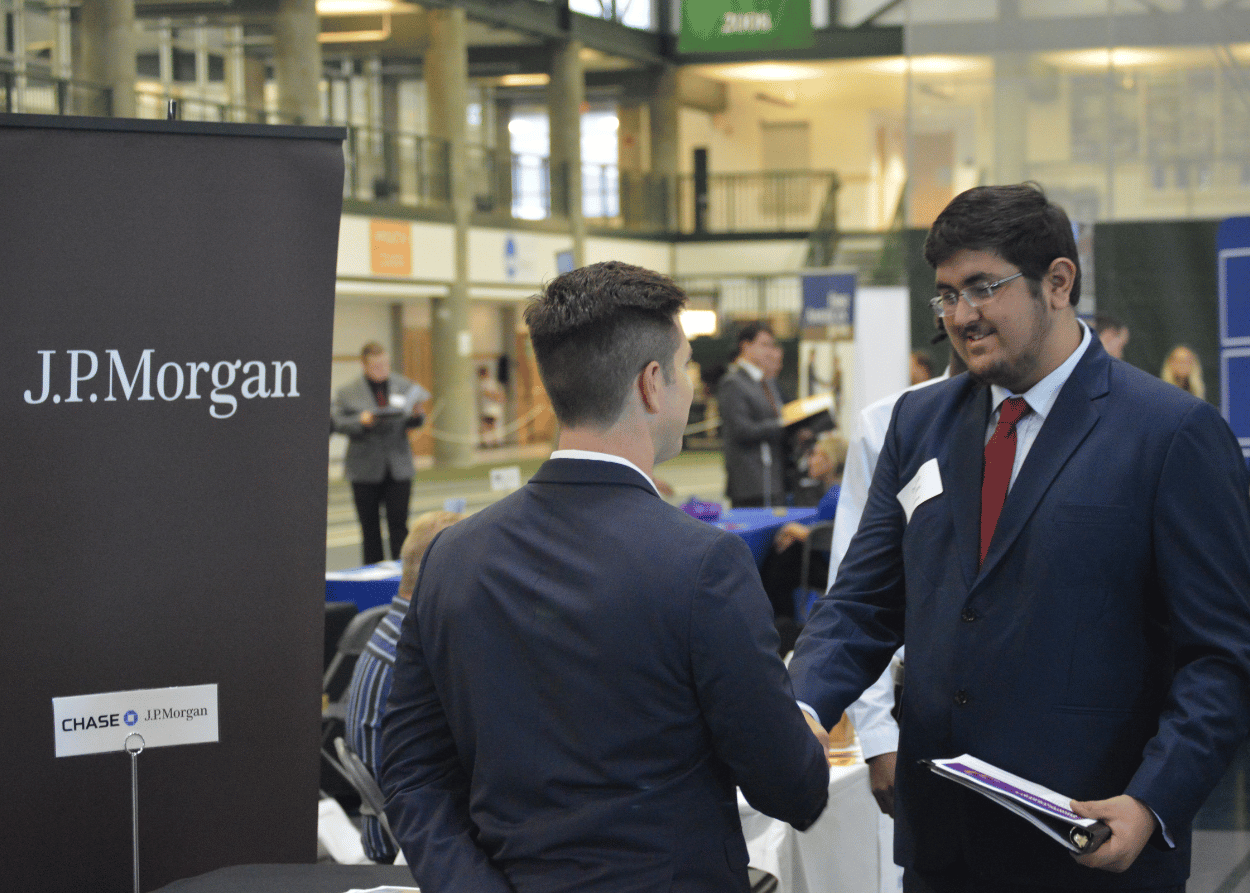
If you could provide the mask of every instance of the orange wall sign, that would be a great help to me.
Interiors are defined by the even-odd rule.
[[[376,275],[403,276],[412,276],[411,226],[407,221],[400,221],[372,219],[370,223],[370,260],[371,272]]]

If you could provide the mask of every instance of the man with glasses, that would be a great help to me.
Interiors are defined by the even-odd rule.
[[[925,258],[937,271],[933,306],[970,373],[902,394],[893,413],[862,520],[830,594],[819,602],[798,643],[790,667],[798,699],[827,728],[881,671],[909,631],[896,786],[896,854],[907,891],[1183,890],[1189,867],[1190,821],[1221,775],[1250,722],[1250,508],[1245,467],[1237,442],[1215,409],[1110,356],[1075,315],[1081,273],[1069,218],[1033,185],[980,187],[958,195],[936,220],[925,243]],[[918,761],[968,753],[1074,798],[1074,811],[1108,823],[1112,837],[1093,853],[1077,857],[1001,807],[933,774]]]

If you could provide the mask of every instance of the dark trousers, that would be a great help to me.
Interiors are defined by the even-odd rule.
[[[391,556],[395,559],[399,559],[401,549],[408,532],[407,522],[412,480],[396,480],[388,475],[380,483],[352,483],[355,505],[362,533],[363,564],[374,564],[384,560],[384,555],[380,524],[380,507],[385,504]]]
[[[936,874],[929,873],[921,874],[911,870],[905,870],[903,880],[903,893],[1068,893],[1057,888],[1029,885],[1005,885],[992,881],[971,877],[966,870]],[[1141,889],[1141,893],[1185,893],[1185,885],[1175,886]],[[1128,890],[1140,888],[1124,888]]]

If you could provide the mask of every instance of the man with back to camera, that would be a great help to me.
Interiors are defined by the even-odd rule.
[[[924,255],[936,271],[935,309],[971,373],[902,394],[896,404],[863,517],[829,596],[819,600],[789,665],[797,696],[828,725],[880,672],[909,629],[896,788],[896,851],[907,891],[1183,890],[1189,867],[1190,823],[1246,732],[1250,674],[1250,511],[1246,470],[1237,442],[1215,409],[1112,357],[1075,317],[1081,273],[1068,217],[1033,185],[978,187],[956,197],[932,225]],[[1113,834],[1098,850],[1078,858],[1001,807],[931,773],[917,761],[966,752],[1073,797],[1075,812],[1107,822]]]
[[[735,364],[718,385],[717,396],[721,425],[726,476],[726,493],[733,507],[757,507],[786,504],[784,477],[784,427],[780,415],[783,402],[775,382],[775,371],[769,375],[774,366],[779,369],[779,350],[773,333],[765,323],[757,321],[745,324],[739,331]]]
[[[381,344],[372,340],[364,345],[361,354],[363,376],[341,388],[336,394],[332,409],[332,431],[347,435],[349,439],[344,466],[345,475],[352,484],[354,502],[362,532],[363,564],[383,562],[384,554],[379,515],[380,506],[385,506],[391,557],[397,559],[408,532],[407,522],[412,481],[415,471],[407,431],[424,422],[424,403],[431,397],[424,388],[391,370],[389,358]]]
[[[685,371],[691,349],[676,320],[686,297],[668,277],[610,261],[575,270],[553,280],[525,313],[541,377],[561,426],[558,448],[524,488],[440,534],[428,552],[402,629],[383,735],[382,785],[392,826],[422,891],[748,891],[747,860],[734,786],[760,811],[806,829],[825,807],[828,780],[826,756],[796,705],[777,650],[778,639],[752,556],[743,539],[686,515],[660,498],[652,481],[653,467],[679,453],[694,390]]]

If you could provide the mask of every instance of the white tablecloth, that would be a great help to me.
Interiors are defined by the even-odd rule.
[[[862,764],[830,768],[829,803],[818,820],[807,832],[799,833],[787,824],[763,815],[750,807],[739,792],[739,810],[752,867],[765,871],[779,879],[779,893],[872,893],[885,887],[891,891],[900,889],[892,860],[892,821],[879,821],[880,813],[870,791],[867,766]],[[890,869],[882,885],[883,868]]]

